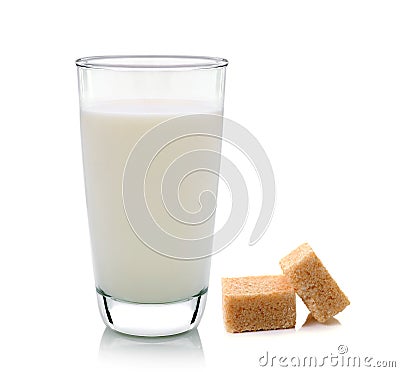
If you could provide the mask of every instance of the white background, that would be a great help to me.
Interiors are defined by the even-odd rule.
[[[257,360],[267,351],[278,356],[309,355],[321,356],[336,353],[339,344],[349,346],[348,354],[372,356],[376,359],[400,361],[398,350],[393,343],[398,341],[400,217],[399,127],[400,117],[400,3],[395,1],[174,1],[36,1],[5,2],[1,8],[1,133],[0,137],[1,181],[0,207],[1,361],[6,370],[139,370],[146,367],[221,370],[239,368],[243,370],[259,369]],[[277,200],[273,220],[263,239],[254,247],[247,247],[252,225],[258,213],[257,184],[249,181],[252,199],[248,226],[232,246],[214,257],[207,308],[197,333],[151,343],[106,332],[98,314],[94,288],[85,205],[80,143],[77,82],[74,60],[79,57],[102,54],[191,54],[226,57],[230,62],[227,74],[225,115],[248,128],[265,147],[274,168],[277,188]],[[224,332],[221,308],[220,277],[225,276],[279,273],[279,259],[305,240],[310,243],[351,300],[352,304],[329,325],[309,325],[300,329],[232,335]],[[300,316],[305,309],[299,304]]]

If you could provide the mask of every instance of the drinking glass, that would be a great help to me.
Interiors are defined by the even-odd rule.
[[[188,167],[176,163],[183,155],[206,149],[218,153],[220,144],[213,136],[196,137],[179,135],[176,141],[167,140],[176,131],[186,130],[193,124],[217,128],[216,133],[222,133],[222,118],[227,60],[220,58],[189,56],[98,56],[81,58],[77,62],[79,88],[81,136],[87,207],[95,282],[100,313],[105,324],[112,329],[127,334],[143,336],[161,336],[181,333],[197,327],[204,310],[208,287],[211,255],[187,256],[174,252],[175,247],[167,240],[150,244],[134,227],[144,221],[149,212],[157,223],[140,226],[148,237],[156,236],[159,229],[182,239],[196,239],[197,233],[213,235],[215,214],[201,223],[186,223],[172,216],[165,204],[165,198],[178,196],[179,203],[186,204],[185,210],[195,215],[199,204],[201,189],[211,190],[216,196],[218,182],[213,174],[194,175],[187,173],[179,184],[179,190],[162,184],[169,166],[178,171]],[[155,138],[167,141],[158,151],[153,150]],[[140,152],[143,148],[149,152],[152,164],[143,164],[145,156]],[[212,239],[207,239],[203,249],[211,253]],[[145,193],[130,187],[136,183],[139,187],[145,184]],[[212,161],[218,162],[218,157],[214,156]],[[140,171],[146,165],[146,173]]]

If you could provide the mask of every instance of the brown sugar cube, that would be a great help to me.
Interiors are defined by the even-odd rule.
[[[336,314],[342,311],[350,303],[348,299],[331,276],[320,260],[309,245],[306,242],[294,250],[280,261],[280,265],[284,273],[289,279],[296,292],[302,299],[315,319],[320,322],[324,322]]]
[[[272,276],[254,276],[235,278],[222,278],[222,284],[223,306],[223,314],[226,330],[232,333],[248,331],[267,330],[286,328],[291,328],[295,326],[296,318],[296,310],[295,293],[293,288],[287,278],[282,275],[276,275]]]

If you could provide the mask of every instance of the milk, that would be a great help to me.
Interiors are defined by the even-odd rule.
[[[121,300],[139,303],[161,303],[177,301],[191,297],[207,289],[210,266],[210,257],[194,260],[179,260],[163,256],[150,249],[136,236],[128,222],[124,209],[121,190],[124,167],[133,146],[145,132],[161,122],[174,117],[194,113],[208,113],[221,114],[212,105],[198,101],[144,100],[112,101],[81,108],[81,128],[87,204],[96,285],[98,289],[108,295]],[[218,144],[212,143],[212,139],[189,138],[178,144],[163,157],[162,152],[152,170],[155,180],[160,179],[169,161],[183,152],[198,148],[217,148]],[[156,203],[160,193],[160,185],[150,181],[151,191],[155,196],[150,203],[154,213],[161,225],[170,226],[170,219],[161,206]],[[196,210],[197,190],[187,188],[182,199],[189,209]],[[202,176],[195,181],[198,186],[216,191],[217,183],[214,179]],[[204,231],[212,232],[214,220],[210,220]],[[181,226],[181,233],[186,228]]]

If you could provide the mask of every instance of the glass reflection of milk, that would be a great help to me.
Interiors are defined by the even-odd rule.
[[[123,206],[121,189],[124,166],[134,145],[145,132],[159,123],[176,116],[195,113],[205,113],[222,114],[216,107],[201,101],[145,100],[133,100],[131,101],[108,101],[81,108],[81,127],[86,190],[96,286],[105,294],[121,300],[139,303],[165,303],[189,298],[207,289],[210,266],[210,258],[195,260],[178,260],[162,256],[145,246],[134,233],[127,219]],[[151,190],[150,195],[160,194],[160,177],[170,162],[184,152],[200,148],[218,149],[218,143],[214,139],[193,137],[179,142],[165,154],[161,153],[152,170],[155,182],[149,182]],[[202,176],[195,180],[196,190],[192,189],[183,190],[182,202],[189,209],[196,210],[197,192],[206,189],[216,191],[217,184],[215,177]],[[168,226],[168,219],[161,205],[157,204],[157,200],[150,200],[149,204],[159,224]],[[214,219],[211,219],[204,232],[212,232]]]

